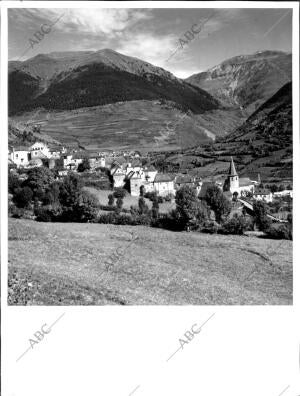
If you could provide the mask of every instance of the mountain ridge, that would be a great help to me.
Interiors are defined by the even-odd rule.
[[[292,54],[281,51],[259,51],[253,54],[237,56],[227,59],[206,71],[194,74],[185,80],[207,91],[220,101],[223,105],[231,107],[241,107],[248,116],[253,112],[279,89],[285,84],[292,80]]]

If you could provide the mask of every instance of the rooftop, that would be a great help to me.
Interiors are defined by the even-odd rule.
[[[174,176],[173,178],[172,176],[168,174],[158,173],[155,177],[154,182],[170,182],[174,180]]]
[[[263,188],[259,188],[255,190],[253,194],[254,195],[268,195],[272,192],[268,189]]]

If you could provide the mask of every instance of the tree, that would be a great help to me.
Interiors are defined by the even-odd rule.
[[[9,172],[8,175],[8,189],[9,193],[14,194],[15,190],[16,190],[21,187],[22,182],[20,181],[19,176],[12,172]]]
[[[198,212],[200,203],[197,197],[196,190],[189,186],[184,186],[176,192],[175,200],[176,204],[176,211],[178,214],[178,216],[184,226],[187,226],[190,221],[195,220]]]
[[[207,188],[206,195],[205,193],[204,199],[210,208],[214,211],[216,220],[219,224],[221,222],[223,218],[227,216],[230,213],[231,209],[231,204],[229,200],[225,196],[220,188],[216,186],[212,186]]]
[[[95,219],[97,216],[99,209],[99,203],[98,201],[93,195],[86,191],[82,191],[79,196],[78,199],[73,208],[77,218],[77,221],[82,222],[87,222]]]
[[[147,214],[148,214],[149,210],[149,209],[146,203],[144,198],[142,197],[140,197],[138,201],[139,213],[140,215]]]
[[[69,174],[64,180],[60,188],[59,199],[60,202],[62,206],[67,207],[71,207],[78,201],[83,185],[82,181],[78,176],[74,174]]]
[[[119,199],[118,197],[116,201],[117,211],[119,212],[121,211],[123,204],[123,200],[120,196]]]
[[[32,200],[33,196],[33,192],[30,187],[26,186],[25,187],[17,189],[15,192],[14,199],[15,204],[20,208],[24,208],[28,207]]]
[[[114,203],[115,199],[113,195],[114,194],[109,194],[108,197],[108,205],[112,207],[113,205],[114,207]]]
[[[82,163],[79,164],[77,170],[79,172],[84,172],[84,171],[92,169],[91,168],[90,163],[88,159],[89,158],[84,158]]]
[[[45,192],[45,193],[43,197],[43,204],[46,205],[58,205],[60,204],[59,200],[60,192],[60,185],[62,185],[58,182],[53,182],[49,187]]]
[[[238,195],[237,191],[236,193],[235,191],[233,194],[233,201],[237,201]]]
[[[271,223],[271,221],[267,216],[267,206],[264,202],[260,201],[256,201],[253,205],[253,215],[255,223],[260,231],[264,231],[268,229]]]
[[[54,176],[53,172],[49,169],[45,167],[37,167],[30,169],[28,173],[28,178],[24,181],[23,185],[30,187],[34,194],[37,190],[41,189],[45,191],[54,181]]]
[[[154,199],[153,198],[152,207],[152,216],[155,220],[156,219],[159,217],[159,203],[156,195]]]

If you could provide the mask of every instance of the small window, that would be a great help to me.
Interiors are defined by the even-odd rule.
[[[16,158],[18,158],[18,154],[16,154]]]

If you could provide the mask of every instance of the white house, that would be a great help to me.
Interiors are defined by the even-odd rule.
[[[29,148],[30,147],[23,146],[13,147],[11,154],[11,159],[12,161],[17,167],[24,166],[24,167],[28,165],[30,160],[31,160],[31,154]]]
[[[32,159],[39,158],[50,158],[51,156],[51,154],[49,148],[45,143],[41,142],[36,142],[29,148],[30,150]]]
[[[175,187],[174,184],[174,178],[167,174],[159,174],[159,173],[155,176],[154,183],[154,191],[156,191],[158,195],[163,196],[167,196],[165,195],[171,194],[175,195],[176,193]]]
[[[271,191],[267,189],[259,188],[255,190],[253,194],[253,198],[258,201],[272,202],[273,200],[273,195]]]
[[[275,197],[279,197],[288,196],[292,198],[293,198],[293,190],[282,190],[284,191],[274,192],[273,195]]]

